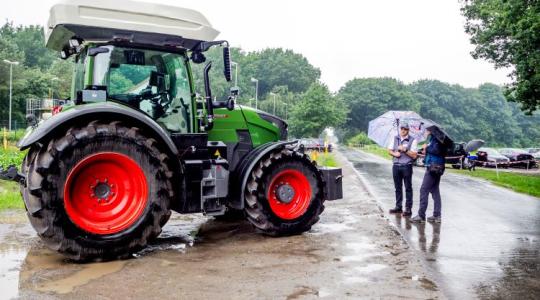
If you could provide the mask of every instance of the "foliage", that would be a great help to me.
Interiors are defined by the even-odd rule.
[[[507,99],[521,103],[521,108],[529,113],[531,113],[540,107],[540,2],[524,0],[465,0],[462,9],[462,13],[466,18],[465,31],[471,35],[471,41],[476,47],[472,54],[474,58],[483,58],[494,63],[497,68],[508,67],[512,69],[510,76],[514,81],[507,87],[505,93]]]
[[[319,166],[332,167],[338,167],[339,165],[337,162],[335,157],[334,154],[330,153],[319,153],[317,156],[317,157],[316,161]]]
[[[299,137],[315,137],[320,135],[325,128],[330,127],[336,127],[344,124],[348,110],[345,104],[337,98],[332,96],[326,85],[318,83],[315,83],[303,94],[302,99],[292,108],[290,119],[290,132],[292,136]]]
[[[350,146],[352,146],[367,145],[374,144],[374,142],[370,139],[369,138],[365,132],[361,132],[359,133],[347,140],[347,144]]]
[[[498,177],[496,171],[491,170],[477,169],[472,172],[464,170],[451,170],[454,172],[464,175],[468,175],[473,177],[482,178],[488,180],[496,185],[511,189],[517,192],[528,194],[536,197],[540,197],[540,175],[531,175],[500,171]]]
[[[8,120],[9,102],[3,99],[9,99],[9,82],[10,66],[2,60],[19,61],[19,65],[13,66],[13,123],[23,124],[25,119],[26,101],[27,99],[48,97],[51,92],[55,98],[66,98],[69,94],[71,79],[71,62],[58,59],[56,54],[45,47],[43,28],[39,26],[15,26],[11,23],[5,23],[0,29],[0,100],[0,120]]]
[[[346,83],[336,96],[348,104],[351,110],[346,128],[342,129],[342,133],[347,138],[354,134],[368,129],[368,122],[389,110],[413,110],[419,112],[422,117],[431,119],[443,126],[456,141],[468,141],[476,138],[483,139],[489,146],[513,146],[520,147],[532,146],[540,140],[540,114],[526,115],[521,112],[516,104],[506,101],[500,87],[492,84],[484,84],[476,88],[465,88],[458,85],[452,85],[435,80],[423,80],[407,85],[403,84],[396,80],[385,78],[372,78],[368,79],[355,79]]]
[[[3,147],[0,148],[0,167],[4,168],[4,169],[12,165],[16,165],[19,169],[25,156],[27,152],[21,151],[17,148],[9,145],[7,149],[3,149]]]
[[[24,209],[24,204],[17,183],[0,180],[0,210],[9,209]]]
[[[305,92],[308,88],[320,78],[320,70],[311,65],[305,57],[290,50],[284,50],[280,48],[270,48],[260,51],[247,53],[238,48],[231,48],[231,59],[238,64],[238,86],[240,90],[239,102],[244,104],[255,98],[256,85],[250,80],[254,78],[259,80],[258,93],[257,97],[262,103],[270,92],[280,92],[284,94],[292,93],[296,94]],[[222,100],[228,96],[230,87],[234,86],[236,71],[236,66],[232,66],[232,79],[229,83],[225,81],[223,74],[223,66],[222,51],[220,47],[211,49],[205,53],[207,63],[192,65],[196,91],[200,94],[204,95],[203,69],[208,62],[212,62],[212,68],[210,72],[212,95]],[[251,101],[254,107],[254,100]]]
[[[364,79],[354,79],[348,82],[339,90],[338,97],[350,107],[349,119],[346,125],[361,130],[367,130],[369,121],[389,110],[410,110],[417,111],[420,106],[411,93],[404,84],[395,79],[389,78],[368,78]]]

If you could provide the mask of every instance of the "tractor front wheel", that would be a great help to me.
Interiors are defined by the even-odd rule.
[[[144,135],[138,128],[125,126],[117,122],[107,123],[93,122],[85,126],[70,128],[63,137],[51,141],[40,148],[36,145],[29,152],[25,161],[23,170],[26,174],[27,181],[23,189],[23,195],[31,223],[47,246],[64,254],[77,261],[104,260],[126,257],[146,246],[147,242],[160,234],[162,226],[166,223],[170,215],[170,204],[174,196],[171,180],[172,174],[167,166],[167,156],[156,147],[156,141]]]
[[[245,211],[247,219],[260,231],[266,234],[274,236],[299,234],[308,230],[319,220],[319,216],[324,209],[324,203],[322,185],[322,180],[316,167],[310,160],[308,156],[288,149],[282,149],[269,154],[256,165],[250,175],[244,194],[246,201]]]

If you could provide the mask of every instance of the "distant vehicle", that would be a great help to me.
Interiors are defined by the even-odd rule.
[[[540,148],[526,148],[528,149],[524,149],[530,154],[534,156],[533,157],[537,160],[540,160]]]
[[[305,150],[310,151],[317,151],[321,152],[325,150],[325,144],[323,140],[322,139],[310,138],[300,139],[300,144],[303,145]],[[327,146],[328,148],[328,152],[332,152],[333,148],[333,145],[329,142]]]
[[[498,150],[500,153],[508,158],[509,158],[511,166],[516,167],[525,167],[529,168],[537,166],[537,164],[533,156],[525,150],[516,148],[503,148]]]
[[[483,147],[478,149],[476,156],[477,156],[476,160],[476,164],[481,166],[492,167],[499,167],[508,168],[510,161],[510,159],[498,152],[496,149],[492,148]]]

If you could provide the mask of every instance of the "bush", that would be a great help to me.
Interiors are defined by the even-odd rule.
[[[368,137],[366,133],[362,132],[360,132],[360,133],[347,140],[347,145],[352,146],[361,146],[374,144],[374,142],[370,139]]]
[[[19,169],[21,165],[23,160],[26,153],[26,151],[19,151],[16,147],[10,146],[8,146],[7,150],[2,147],[0,147],[0,167],[4,168],[4,169],[11,165],[15,165]]]

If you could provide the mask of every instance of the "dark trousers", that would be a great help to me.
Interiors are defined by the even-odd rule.
[[[405,165],[401,165],[393,164],[393,176],[395,188],[396,204],[395,208],[402,209],[403,195],[403,184],[405,185],[406,203],[406,210],[408,211],[412,209],[413,201],[412,177],[413,173],[413,169],[411,164]]]
[[[426,170],[420,190],[420,206],[418,214],[421,218],[425,218],[426,211],[428,206],[428,199],[430,192],[434,202],[434,206],[433,217],[441,217],[441,199],[439,187],[441,175],[435,175]]]

